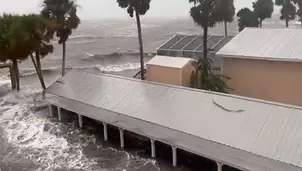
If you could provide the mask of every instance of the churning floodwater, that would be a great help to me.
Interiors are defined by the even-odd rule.
[[[170,162],[163,157],[155,161],[148,156],[148,149],[136,148],[127,151],[123,151],[118,148],[118,144],[114,143],[104,143],[98,124],[91,121],[86,121],[91,123],[83,129],[78,129],[76,116],[71,115],[65,116],[64,122],[60,122],[55,118],[49,118],[46,106],[40,99],[40,85],[32,65],[31,61],[24,61],[21,65],[21,81],[22,89],[19,93],[11,91],[10,83],[7,70],[0,70],[0,166],[3,171],[29,171],[36,170],[40,171],[49,170],[56,170],[61,171],[65,170],[110,171],[147,171],[194,170],[194,168],[180,166],[176,169],[172,167]],[[95,72],[103,72],[128,76],[133,76],[139,68],[139,59],[136,26],[134,20],[102,20],[98,21],[83,21],[79,28],[73,33],[68,42],[67,47],[67,69],[91,70]],[[196,26],[190,19],[183,18],[179,19],[151,20],[143,20],[142,24],[146,62],[154,55],[156,48],[176,33],[195,34],[201,34],[201,28]],[[55,52],[42,60],[43,74],[48,85],[60,77],[61,55],[61,48],[55,44]],[[218,25],[217,27],[210,30],[211,34],[223,34],[223,27]],[[238,32],[235,24],[229,24],[229,29],[232,36]],[[266,26],[274,27],[273,25],[282,25],[273,21]],[[34,108],[34,98],[36,104],[38,108]]]

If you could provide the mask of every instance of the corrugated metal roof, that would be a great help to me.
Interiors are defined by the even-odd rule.
[[[148,65],[155,65],[167,67],[178,68],[182,68],[190,62],[193,60],[189,58],[175,57],[161,56],[157,55],[151,59],[147,64]]]
[[[273,60],[282,61],[302,61],[302,29],[276,29],[254,28],[246,28],[236,36],[217,53],[218,56],[225,57],[245,58],[258,59]]]
[[[84,72],[72,71],[59,81],[47,88],[46,92],[77,101],[81,102],[85,104],[103,109],[148,122],[153,123],[201,138],[261,156],[270,159],[302,168],[302,109],[298,107],[252,99],[231,95],[227,95],[191,89],[145,82],[138,80],[123,78],[115,76],[93,74]]]

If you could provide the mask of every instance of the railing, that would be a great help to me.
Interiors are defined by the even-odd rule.
[[[16,77],[17,77],[16,75],[16,71],[15,71],[12,63],[4,63],[0,64],[0,69],[7,68],[8,68],[10,73],[11,83],[12,89],[16,89],[17,84]]]

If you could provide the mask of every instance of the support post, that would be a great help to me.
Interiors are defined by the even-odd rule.
[[[215,162],[217,163],[217,171],[222,171],[223,164],[219,162]]]
[[[104,136],[104,140],[107,141],[108,141],[108,131],[107,124],[105,123],[103,123]]]
[[[176,167],[177,163],[177,148],[174,146],[172,146],[172,150],[173,162],[173,166]]]
[[[59,107],[57,107],[58,116],[58,120],[61,121],[62,121],[62,119],[61,108]]]
[[[120,137],[120,144],[122,149],[124,149],[125,145],[124,147],[124,130],[120,128],[119,127]]]
[[[83,128],[83,116],[79,114],[78,115],[79,123],[79,127],[82,128]]]
[[[151,139],[150,138],[151,144],[151,154],[152,158],[155,158],[156,157],[155,144],[155,140]]]
[[[53,111],[53,107],[50,103],[48,106],[49,112],[49,116],[52,117],[54,116]]]
[[[10,65],[9,68],[10,75],[11,81],[11,85],[13,90],[17,89],[16,88],[16,84],[15,75],[14,74],[16,73],[14,73],[12,65]]]

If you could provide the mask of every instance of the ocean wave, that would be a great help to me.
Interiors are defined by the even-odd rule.
[[[105,54],[94,54],[86,53],[87,57],[98,58],[116,57],[129,56],[139,56],[140,54],[139,52],[135,51],[133,52],[130,51],[126,52],[116,52]],[[144,57],[152,57],[156,55],[156,53],[144,53]],[[87,58],[83,58],[84,60]]]
[[[137,37],[137,33],[133,32],[120,32],[116,33],[108,33],[106,34],[101,36],[97,35],[78,35],[70,36],[69,38],[69,42],[71,42],[75,40],[88,40],[95,39],[112,38],[124,38]]]
[[[83,41],[80,40],[78,41],[69,41],[66,43],[71,44],[89,44],[96,43],[96,41],[92,40],[81,40]]]
[[[69,70],[73,69],[78,70],[92,69],[96,69],[102,72],[119,72],[127,70],[139,69],[140,67],[140,63],[123,63],[125,64],[117,65],[104,65],[106,66],[100,65],[81,66],[69,67],[71,66],[69,66],[65,68]],[[23,77],[27,77],[36,75],[36,72],[34,68],[28,68],[30,69],[21,70],[20,72],[20,76]],[[42,69],[42,74],[58,71],[62,70],[61,69],[61,67],[50,67],[52,68],[48,68]]]
[[[46,117],[38,113],[34,113],[31,109],[29,103],[23,103],[28,101],[28,96],[32,96],[38,92],[32,89],[23,89],[20,93],[12,92],[6,95],[0,102],[0,125],[3,129],[7,142],[12,145],[14,149],[18,151],[17,155],[25,156],[30,160],[37,164],[40,168],[40,170],[51,170],[55,168],[78,169],[87,169],[96,163],[93,159],[89,159],[83,154],[83,150],[81,144],[70,144],[63,135],[60,128],[60,125],[45,118]],[[0,79],[0,89],[7,87],[9,80]],[[84,138],[88,141],[93,141],[93,138],[88,136]],[[39,111],[46,113],[45,111]]]
[[[93,159],[89,159],[84,156],[82,152],[82,148],[80,144],[72,144],[68,143],[66,139],[60,135],[61,132],[58,125],[45,119],[33,113],[28,109],[27,105],[22,105],[10,106],[9,110],[4,111],[0,117],[0,122],[5,131],[6,137],[8,138],[8,142],[18,149],[20,155],[25,155],[32,161],[39,165],[42,170],[50,170],[55,168],[78,169],[87,169],[96,163]]]
[[[82,70],[87,69],[96,69],[100,71],[109,72],[118,72],[126,70],[137,69],[140,67],[140,63],[126,63],[118,65],[106,65],[106,61],[104,65],[98,65],[100,64],[94,65],[74,66],[67,66],[66,69],[78,69]],[[138,56],[141,54],[138,52],[121,52],[123,53],[113,52],[115,53],[101,54],[94,54],[86,53],[87,57],[81,59],[84,60],[89,60],[109,58],[115,57],[132,56]],[[24,69],[20,69],[20,76],[22,77],[26,77],[36,75],[36,71],[35,68],[26,68]],[[61,66],[55,66],[57,67],[52,67],[42,68],[42,74],[52,73],[52,72],[61,70]],[[144,56],[147,57],[151,57],[155,56],[155,53],[145,53]]]
[[[105,72],[119,72],[127,70],[132,70],[141,68],[140,67],[140,63],[124,63],[126,64],[118,65],[111,65],[105,66],[97,65],[94,67],[100,71]]]
[[[36,72],[35,68],[27,68],[25,69],[20,69],[20,75],[21,77],[25,77],[29,76],[36,75]],[[59,67],[50,67],[46,68],[42,68],[42,73],[48,73],[59,69]]]
[[[45,171],[58,169],[75,170],[108,170],[105,168],[95,168],[100,167],[100,162],[106,164],[109,158],[118,158],[116,159],[112,159],[114,170],[131,170],[131,161],[136,161],[132,164],[143,166],[149,164],[155,167],[157,167],[155,160],[149,159],[143,159],[136,156],[133,156],[127,152],[114,149],[115,148],[103,148],[102,145],[97,145],[96,136],[85,134],[73,124],[65,124],[52,119],[48,118],[48,113],[46,108],[38,111],[31,110],[31,103],[29,99],[34,97],[41,89],[22,89],[20,93],[7,91],[8,94],[0,100],[0,126],[3,131],[4,135],[2,135],[11,146],[13,151],[17,151],[15,155],[25,157],[37,165],[39,171]],[[97,157],[89,157],[84,154],[84,149],[91,144],[94,144],[100,152],[105,151],[110,154],[114,154],[116,155],[107,157],[106,155]],[[8,87],[9,80],[0,78],[0,89]]]

